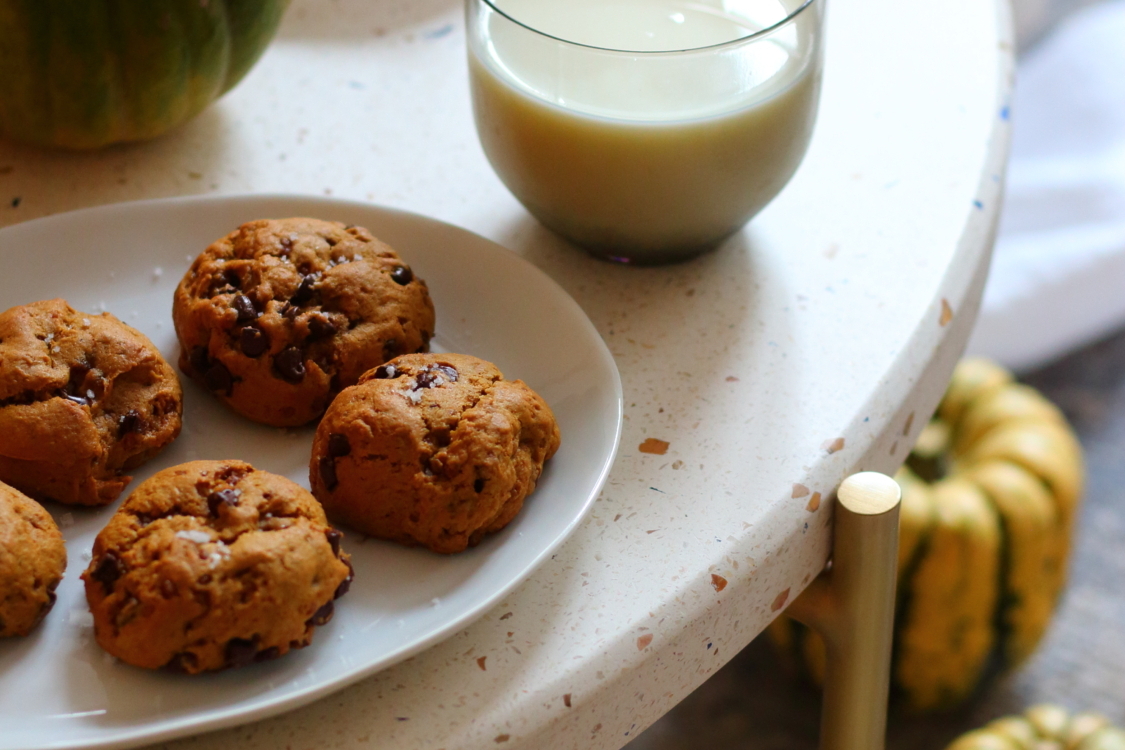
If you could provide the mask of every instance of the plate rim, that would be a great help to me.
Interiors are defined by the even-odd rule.
[[[578,319],[593,337],[599,357],[608,365],[612,395],[616,407],[613,414],[614,429],[609,453],[604,456],[595,481],[579,511],[561,530],[557,537],[534,556],[523,573],[495,591],[488,597],[437,629],[429,636],[384,658],[351,670],[332,680],[299,689],[278,698],[259,700],[251,707],[218,709],[207,720],[187,716],[149,723],[141,727],[125,724],[110,737],[88,740],[69,740],[24,746],[19,750],[109,750],[177,739],[233,727],[277,716],[309,704],[400,663],[454,635],[477,621],[502,599],[528,580],[573,534],[587,516],[605,486],[619,449],[623,431],[624,394],[619,369],[606,343],[581,306],[561,285],[540,268],[519,254],[482,235],[460,226],[416,212],[364,201],[298,193],[252,193],[176,196],[110,203],[46,215],[0,228],[0,255],[6,253],[4,239],[12,230],[27,231],[59,221],[68,221],[102,213],[195,204],[200,206],[286,202],[388,214],[470,235],[494,251],[502,251],[519,266],[556,291],[561,301],[578,313]]]

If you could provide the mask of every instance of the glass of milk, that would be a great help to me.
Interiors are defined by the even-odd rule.
[[[654,264],[676,261],[704,253],[738,230],[782,190],[803,158],[813,129],[821,78],[823,0],[467,0],[469,67],[476,127],[485,153],[507,188],[546,226],[597,255],[620,262]]]

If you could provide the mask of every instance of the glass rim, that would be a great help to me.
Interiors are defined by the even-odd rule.
[[[769,26],[733,40],[704,46],[669,50],[632,50],[600,46],[578,42],[550,34],[527,24],[515,18],[497,6],[493,0],[468,0],[472,2],[483,3],[505,19],[537,35],[569,45],[594,50],[632,55],[647,56],[673,55],[732,47],[772,34],[776,30],[789,23],[818,0],[805,0],[783,18]]]

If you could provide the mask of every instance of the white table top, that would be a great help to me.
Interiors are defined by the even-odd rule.
[[[180,742],[183,750],[355,748],[619,748],[747,645],[823,566],[829,550],[831,503],[825,499],[843,477],[859,469],[894,470],[932,409],[975,319],[998,210],[1007,140],[1012,54],[1007,6],[964,0],[924,4],[877,0],[830,0],[826,68],[820,117],[810,152],[790,187],[745,230],[715,253],[688,264],[654,269],[617,268],[585,256],[541,228],[501,186],[477,145],[469,108],[461,5],[453,0],[295,0],[278,41],[242,85],[194,121],[158,142],[88,154],[31,152],[0,142],[0,225],[100,203],[174,195],[261,192],[329,194],[411,210],[464,226],[515,250],[553,276],[585,309],[617,358],[625,390],[624,439],[608,485],[585,523],[555,556],[493,611],[444,643],[326,699],[273,719]],[[665,455],[642,454],[637,447],[649,437],[670,443]]]

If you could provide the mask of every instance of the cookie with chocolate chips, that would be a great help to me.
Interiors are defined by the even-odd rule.
[[[334,601],[346,592],[353,577],[348,555],[341,550],[342,534],[328,525],[321,506],[310,493],[291,481],[239,461],[197,461],[166,468],[137,487],[96,538],[91,561],[82,578],[94,620],[96,641],[110,654],[139,667],[190,673],[219,670],[271,659],[309,644],[316,627],[327,624],[334,612]]]
[[[310,466],[310,485],[331,519],[365,534],[443,553],[459,552],[477,544],[486,534],[500,530],[514,518],[535,486],[547,461],[560,446],[559,431],[553,413],[541,397],[520,380],[505,380],[497,366],[469,355],[452,354],[405,354],[365,374],[357,385],[342,392],[330,406],[316,432]]]
[[[107,313],[92,316],[75,310],[60,298],[15,307],[0,314],[0,479],[34,498],[81,505],[103,505],[116,499],[131,479],[127,472],[145,462],[178,436],[181,428],[182,393],[175,371],[146,337]]]
[[[181,345],[180,368],[236,411],[253,420],[275,426],[298,426],[318,418],[338,392],[355,383],[364,372],[399,354],[426,351],[434,330],[435,312],[426,285],[396,253],[364,228],[308,218],[252,221],[211,245],[197,258],[175,291],[173,319]]]
[[[0,637],[27,635],[50,611],[56,600],[55,590],[62,578],[67,559],[63,537],[51,516],[39,504],[7,485],[0,483]]]

